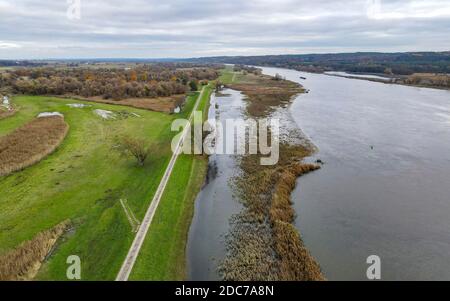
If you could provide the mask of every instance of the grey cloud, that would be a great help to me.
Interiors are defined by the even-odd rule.
[[[69,20],[66,16],[67,4],[65,0],[0,0],[0,58],[30,58],[111,57],[183,57],[232,54],[237,55],[355,51],[395,51],[450,50],[450,12],[449,1],[423,0],[381,0],[380,10],[369,15],[367,3],[378,0],[311,1],[295,0],[226,1],[208,0],[185,1],[105,0],[81,0],[81,20]]]

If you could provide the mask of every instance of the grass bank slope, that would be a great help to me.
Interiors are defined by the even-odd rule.
[[[130,276],[130,280],[185,280],[186,276],[186,255],[185,253],[189,229],[193,215],[195,199],[203,184],[207,170],[208,160],[207,156],[199,155],[183,155],[179,156],[152,223],[133,270]],[[197,110],[203,112],[204,119],[206,119],[209,106],[209,100],[214,87],[214,83],[210,83],[205,89]]]
[[[90,108],[72,108],[66,105],[80,101],[47,97],[36,97],[22,96],[14,98],[14,103],[22,108],[15,115],[0,121],[0,137],[12,132],[17,128],[31,121],[39,112],[50,111],[57,111],[62,113],[70,127],[67,137],[56,151],[38,163],[24,170],[5,177],[0,177],[0,256],[20,245],[22,242],[31,240],[39,233],[52,228],[65,220],[70,220],[73,228],[62,236],[56,247],[37,275],[37,279],[66,279],[66,260],[69,255],[77,255],[81,258],[82,280],[114,280],[116,275],[132,241],[134,234],[119,200],[126,199],[129,207],[140,221],[143,217],[163,174],[171,155],[170,142],[174,134],[170,129],[172,120],[189,114],[198,93],[194,93],[188,97],[187,103],[180,114],[171,115],[126,107],[92,103]],[[143,139],[152,146],[152,152],[144,167],[138,167],[133,159],[120,156],[113,148],[116,137],[126,134]],[[142,117],[118,118],[114,120],[105,120],[93,113],[94,108],[112,111],[123,110],[137,114]]]

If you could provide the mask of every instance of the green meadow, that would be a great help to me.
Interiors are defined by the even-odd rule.
[[[180,155],[176,163],[175,168],[169,181],[151,225],[149,232],[145,240],[135,264],[134,268],[130,276],[130,280],[181,280],[185,279],[186,273],[186,258],[185,253],[188,233],[194,211],[194,204],[196,197],[204,182],[204,178],[207,171],[208,161],[207,157],[202,155]],[[209,102],[210,96],[213,91],[213,86],[208,84],[198,107],[199,111],[207,112],[209,108]],[[203,114],[205,120],[208,114]]]
[[[17,96],[12,100],[19,110],[14,116],[0,120],[0,137],[9,133],[18,127],[32,120],[40,112],[62,112],[70,128],[68,135],[55,152],[38,163],[22,171],[0,178],[0,255],[17,246],[22,242],[31,239],[40,232],[51,228],[64,220],[70,219],[73,227],[60,240],[38,273],[37,280],[66,280],[67,259],[68,255],[77,255],[81,258],[82,280],[114,280],[132,242],[134,234],[119,200],[124,198],[137,219],[142,220],[172,154],[170,147],[172,137],[176,134],[169,129],[174,118],[188,118],[199,93],[189,95],[181,113],[172,115],[120,106],[99,104],[59,98],[32,96]],[[200,188],[206,168],[206,160],[192,156],[180,156],[166,192],[168,196],[176,198],[176,202],[163,201],[156,215],[169,213],[169,217],[150,229],[149,236],[160,235],[169,228],[177,227],[177,233],[163,233],[173,238],[171,243],[179,247],[184,246],[193,208],[194,191]],[[151,146],[151,152],[144,167],[137,166],[134,158],[121,156],[114,148],[116,139],[123,135],[142,138]],[[153,257],[157,251],[159,261],[182,263],[184,259],[184,249],[173,252],[148,248]],[[138,114],[119,114],[120,118],[105,120],[93,113],[94,109]],[[70,108],[69,103],[83,103],[91,106],[83,108]],[[158,272],[148,274],[148,278],[155,276],[166,276]],[[184,275],[177,273],[180,278]]]

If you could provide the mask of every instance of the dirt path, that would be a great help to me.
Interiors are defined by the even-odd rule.
[[[129,222],[131,227],[132,227],[132,232],[136,233],[138,231],[140,223],[135,216],[131,209],[128,205],[127,200],[120,199],[120,202],[122,207]]]
[[[153,198],[142,222],[139,228],[125,260],[116,278],[116,281],[127,281],[137,258],[140,250],[159,204],[163,193],[170,177],[183,144],[183,142],[189,132],[189,127],[186,127],[183,132],[182,136],[177,145],[176,151],[174,152],[157,190]],[[193,115],[197,108],[205,90],[205,88],[203,88],[197,99],[189,119],[190,123],[192,121]]]

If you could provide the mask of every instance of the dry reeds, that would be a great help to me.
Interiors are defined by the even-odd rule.
[[[273,234],[274,248],[279,260],[277,279],[281,281],[320,281],[325,279],[321,272],[320,266],[305,247],[298,232],[292,224],[280,221],[276,221],[273,226]]]
[[[247,74],[240,83],[235,83],[228,85],[232,88],[243,92],[247,97],[247,113],[254,117],[261,117],[271,112],[274,107],[289,103],[293,96],[305,91],[302,87],[296,83],[284,80],[273,80],[270,76]]]
[[[318,165],[301,163],[298,159],[300,154],[305,155],[306,151],[302,146],[282,145],[280,149],[280,159],[278,167],[260,166],[258,155],[251,155],[243,157],[240,164],[243,173],[235,182],[238,194],[244,206],[244,210],[233,219],[231,231],[228,236],[227,255],[218,270],[224,280],[246,281],[253,280],[324,280],[320,267],[305,247],[298,232],[292,224],[296,215],[291,203],[291,193],[295,187],[297,178],[302,175],[320,168]]]
[[[242,157],[239,165],[243,173],[234,180],[237,193],[244,206],[243,211],[234,217],[231,229],[227,237],[227,254],[219,268],[219,272],[224,280],[244,281],[253,280],[324,280],[320,267],[305,247],[299,233],[292,224],[296,215],[291,203],[291,193],[295,187],[297,178],[302,175],[320,168],[317,164],[303,164],[300,160],[311,154],[313,150],[310,145],[296,145],[285,142],[280,144],[280,156],[277,166],[264,166],[259,164],[261,155],[249,155]],[[248,97],[247,113],[253,117],[260,117],[267,116],[275,106],[289,103],[293,96],[302,90],[295,84],[282,80],[276,81],[264,76],[248,75],[239,83],[230,86],[241,91]]]
[[[300,176],[312,171],[319,169],[320,167],[314,164],[305,164],[295,163],[285,169],[281,172],[275,185],[270,208],[270,219],[273,225],[278,221],[290,223],[294,221],[295,216],[295,212],[291,205],[291,201],[290,196],[295,187],[296,179]]]
[[[68,131],[69,127],[65,122],[63,117],[56,116],[37,118],[25,125],[17,129],[13,132],[5,136],[0,138],[0,176],[4,176],[16,171],[23,169],[36,163],[46,156],[52,153],[64,139]]]
[[[9,110],[5,108],[0,107],[0,120],[14,115],[16,112],[16,110],[14,109]]]
[[[301,281],[324,280],[320,267],[304,246],[299,234],[292,224],[295,217],[295,212],[291,205],[290,195],[295,187],[297,177],[320,168],[316,165],[295,163],[284,170],[281,174],[277,183],[276,183],[269,212],[270,220],[272,226],[274,247],[280,262],[279,267],[278,280],[290,280]]]
[[[65,221],[48,230],[38,233],[32,240],[26,241],[13,250],[1,256],[0,257],[0,281],[30,280],[34,278],[46,256],[49,254],[59,237],[65,232],[69,225],[69,221]]]

